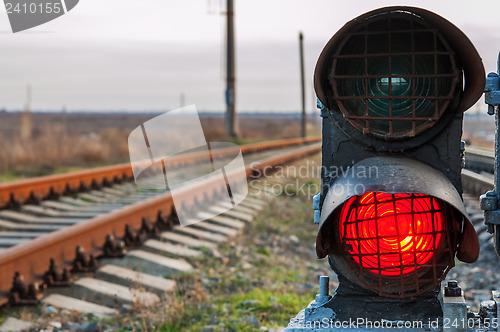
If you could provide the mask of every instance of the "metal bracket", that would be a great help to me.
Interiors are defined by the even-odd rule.
[[[158,211],[157,214],[156,223],[156,227],[160,229],[161,230],[166,230],[170,229],[174,226],[173,222],[169,216],[163,217],[162,212],[163,211]]]
[[[145,241],[145,237],[141,232],[137,232],[133,231],[131,227],[127,224],[125,226],[125,230],[123,240],[126,246],[131,247],[136,247],[141,245]]]
[[[29,196],[25,203],[30,204],[39,205],[41,203],[42,199],[43,198],[39,195],[37,195],[33,192],[35,191],[31,191]]]
[[[62,272],[56,267],[55,260],[52,258],[50,258],[50,263],[49,270],[45,272],[43,279],[46,285],[52,287],[65,287],[69,286],[72,281],[72,278],[68,270],[65,267]]]
[[[484,223],[489,226],[489,225],[493,225],[497,226],[500,225],[500,210],[496,210],[492,211],[485,211],[484,214]]]
[[[495,167],[494,172],[495,174],[494,189],[481,196],[481,207],[484,212],[485,218],[484,222],[488,227],[488,232],[494,234],[496,254],[500,257],[500,208],[500,152],[500,96],[500,54],[499,52],[497,73],[491,73],[487,76],[484,90],[485,98],[485,103],[488,104],[488,115],[495,115],[496,128],[495,141]]]
[[[496,318],[499,319],[500,317],[500,291],[492,291],[492,296],[494,303],[495,301],[496,307]],[[499,332],[500,332],[500,325],[498,325],[497,330]]]
[[[314,196],[313,195],[313,200],[314,218],[314,222],[315,224],[319,224],[320,220],[320,193],[319,193]]]
[[[26,285],[23,277],[17,270],[13,278],[12,286],[9,292],[9,303],[12,305],[33,305],[38,303],[42,296],[38,284],[32,284]]]
[[[465,157],[466,143],[465,141],[461,141],[460,150],[461,164],[461,168],[464,169],[466,165]]]
[[[103,252],[105,257],[124,257],[124,255],[128,252],[126,251],[124,242],[120,240],[116,240],[116,239],[113,234],[109,233],[106,237],[106,239],[103,248]]]
[[[320,111],[320,117],[325,118],[328,116],[328,110],[322,103],[319,99],[320,98],[317,98],[317,102],[316,106]]]
[[[335,314],[332,309],[324,307],[325,304],[329,302],[332,298],[329,294],[329,276],[320,276],[319,281],[319,292],[316,296],[315,300],[310,303],[308,307],[304,309],[304,320],[307,322],[321,321],[324,317],[334,318]]]
[[[458,332],[463,332],[467,331],[467,305],[462,292],[456,281],[449,281],[447,286],[442,288],[441,297],[441,302],[443,314],[443,331]]]
[[[94,272],[97,268],[97,262],[92,254],[86,255],[85,250],[82,246],[78,245],[76,248],[75,258],[73,261],[73,265],[72,272],[78,273],[83,272]]]
[[[21,207],[23,203],[21,200],[16,198],[12,192],[10,195],[10,199],[7,205],[7,209],[8,208],[16,210],[19,210]]]
[[[489,73],[486,79],[485,90],[485,103],[488,104],[488,114],[493,115],[494,113],[494,107],[500,105],[500,78],[499,73]]]
[[[487,193],[480,196],[480,200],[481,208],[484,211],[490,211],[497,210],[498,208],[498,200],[497,200],[495,191],[488,191]]]
[[[160,231],[159,227],[156,222],[154,223],[149,224],[145,218],[142,219],[142,220],[140,232],[146,236],[151,237],[158,237],[160,233]]]

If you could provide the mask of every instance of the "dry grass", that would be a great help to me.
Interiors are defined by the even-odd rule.
[[[73,134],[69,131],[55,130],[47,126],[41,129],[40,133],[30,140],[22,140],[16,137],[6,137],[2,139],[3,147],[0,151],[0,172],[7,173],[7,177],[27,177],[48,174],[70,168],[88,167],[119,162],[124,162],[128,154],[127,139],[128,131],[110,128],[97,133],[81,134]]]
[[[0,136],[2,147],[0,151],[0,181],[7,181],[16,179],[62,172],[83,168],[128,162],[128,136],[131,131],[155,115],[126,115],[67,114],[63,117],[59,114],[32,114],[32,139],[24,140],[19,137],[20,127],[19,114],[1,115]],[[249,116],[240,118],[240,137],[233,141],[240,144],[256,141],[297,137],[300,133],[300,125],[297,117],[264,116]],[[204,116],[201,120],[207,141],[227,141],[228,137],[224,137],[224,120],[222,116]],[[308,124],[308,132],[315,135],[319,134],[318,121],[314,125],[311,120]]]
[[[291,138],[300,136],[300,123],[298,117],[285,117],[271,116],[269,117],[240,117],[239,136],[240,140],[259,140],[280,139]],[[221,117],[203,117],[201,123],[208,141],[224,138],[224,119]],[[319,125],[319,118],[309,119],[308,120],[306,129],[310,136],[314,136],[322,134]]]

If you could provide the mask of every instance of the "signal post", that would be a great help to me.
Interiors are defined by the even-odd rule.
[[[335,34],[325,46],[317,62],[314,77],[314,84],[323,121],[323,156],[322,191],[314,199],[315,221],[319,226],[316,247],[317,258],[326,258],[340,281],[333,295],[329,294],[327,277],[320,278],[320,292],[314,301],[289,323],[287,331],[326,331],[340,328],[365,330],[386,328],[392,331],[429,330],[465,331],[480,327],[482,317],[468,311],[461,289],[456,282],[441,284],[457,259],[468,264],[476,261],[479,254],[478,238],[465,210],[462,198],[461,171],[464,165],[464,145],[461,141],[463,113],[479,100],[485,85],[484,68],[480,57],[470,40],[454,25],[435,13],[415,7],[386,7],[369,12],[349,22]]]

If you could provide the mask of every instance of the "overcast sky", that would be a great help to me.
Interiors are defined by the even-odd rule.
[[[0,107],[9,110],[22,108],[26,99],[26,85],[31,84],[33,90],[32,109],[58,110],[65,106],[69,110],[164,110],[179,107],[181,93],[185,94],[185,104],[196,104],[199,110],[224,110],[224,75],[223,66],[224,16],[219,14],[226,0],[81,0],[79,4],[67,14],[51,22],[24,32],[12,34],[5,10],[0,11]],[[237,107],[239,111],[297,111],[300,106],[298,43],[298,32],[303,31],[305,40],[308,110],[313,108],[312,75],[317,58],[327,40],[347,21],[369,10],[390,5],[409,5],[429,9],[445,17],[464,31],[474,43],[484,61],[487,72],[496,71],[496,60],[500,47],[500,0],[448,0],[397,1],[367,0],[342,1],[336,0],[235,0],[235,13],[237,48]]]

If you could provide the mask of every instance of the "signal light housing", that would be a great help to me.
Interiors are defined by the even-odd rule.
[[[417,145],[440,132],[456,112],[462,112],[471,107],[482,94],[484,77],[476,74],[484,72],[481,59],[467,37],[455,26],[440,16],[420,8],[408,7],[386,7],[367,13],[349,22],[332,37],[323,50],[318,60],[314,76],[315,91],[322,104],[330,110],[339,109],[342,117],[348,120],[350,126],[346,129],[349,135],[375,147],[379,144],[367,138],[382,139],[395,143],[391,145],[384,145],[384,149],[399,150],[401,145],[394,141],[408,139],[428,131],[427,138],[405,141],[406,146],[413,141]]]
[[[380,156],[365,159],[355,164],[330,187],[323,204],[316,246],[317,256],[321,258],[329,256],[330,264],[334,271],[347,278],[350,282],[386,297],[408,297],[422,294],[438,286],[453,266],[455,255],[463,262],[474,262],[479,254],[479,243],[473,227],[469,220],[460,195],[453,184],[437,170],[425,164],[412,159],[399,156]]]
[[[338,276],[339,284],[331,300],[321,291],[313,303],[295,318],[299,320],[319,322],[318,316],[340,322],[360,319],[372,321],[433,320],[443,317],[438,296],[440,284],[454,264],[455,257],[464,262],[474,262],[479,256],[478,238],[465,210],[462,198],[461,174],[464,152],[461,142],[463,113],[481,97],[485,81],[481,58],[468,38],[454,25],[438,15],[423,9],[411,7],[387,7],[368,12],[347,23],[328,41],[317,62],[314,77],[314,84],[323,121],[322,174],[322,187],[319,199],[315,198],[315,221],[320,224],[316,244],[318,258],[328,257],[330,265]]]
[[[460,72],[455,60],[455,54],[437,28],[428,27],[426,22],[406,12],[396,12],[388,19],[383,15],[367,21],[344,37],[333,57],[329,78],[334,100],[346,119],[355,127],[364,133],[389,140],[414,136],[433,126],[442,116],[451,102],[459,100],[460,96],[457,92],[457,87],[461,82]]]

